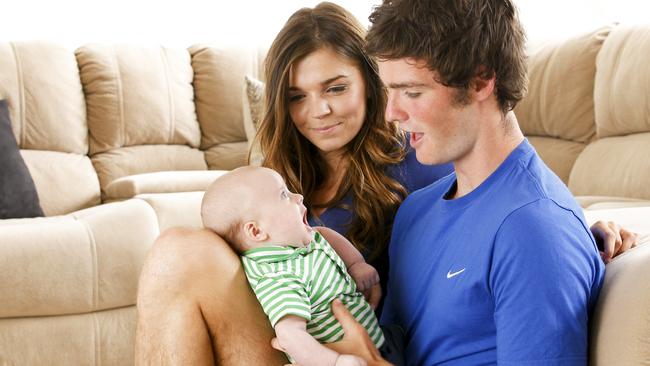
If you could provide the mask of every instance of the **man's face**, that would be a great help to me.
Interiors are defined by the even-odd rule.
[[[471,99],[465,103],[459,103],[457,89],[445,86],[435,80],[436,74],[428,69],[425,62],[407,58],[379,62],[379,74],[388,92],[388,99],[386,109],[386,119],[390,121],[398,121],[401,129],[410,133],[410,144],[416,151],[417,158],[421,163],[431,165],[459,161],[473,149],[477,133],[477,109]]]

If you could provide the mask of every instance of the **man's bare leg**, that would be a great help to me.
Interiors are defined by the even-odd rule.
[[[266,316],[248,285],[239,258],[221,238],[207,230],[177,228],[166,231],[155,242],[144,265],[140,279],[138,297],[138,319],[135,350],[136,365],[282,365],[287,363],[285,356],[271,348],[270,341],[274,334]]]

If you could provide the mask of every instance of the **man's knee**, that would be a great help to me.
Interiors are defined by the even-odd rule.
[[[149,253],[141,275],[141,281],[145,285],[151,280],[156,282],[169,281],[165,284],[167,288],[176,284],[184,287],[188,285],[188,281],[195,283],[215,271],[237,271],[241,266],[239,259],[226,242],[217,235],[205,229],[179,228],[173,228],[165,231],[157,238]]]

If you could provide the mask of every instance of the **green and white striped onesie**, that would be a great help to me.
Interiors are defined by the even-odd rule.
[[[373,310],[357,289],[355,282],[347,272],[344,262],[320,233],[314,231],[312,240],[307,247],[301,248],[282,246],[269,246],[252,249],[243,253],[242,260],[246,275],[251,286],[273,326],[286,315],[294,315],[306,319],[308,333],[321,343],[330,343],[340,340],[343,336],[343,330],[331,311],[330,304],[333,299],[338,298],[342,301],[354,316],[365,328],[376,346],[381,347],[384,342],[384,337]]]

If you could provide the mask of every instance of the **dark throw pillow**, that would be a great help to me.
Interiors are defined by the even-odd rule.
[[[0,219],[36,217],[44,215],[39,203],[39,199],[30,173],[24,162],[12,130],[9,111],[6,100],[0,100]]]

